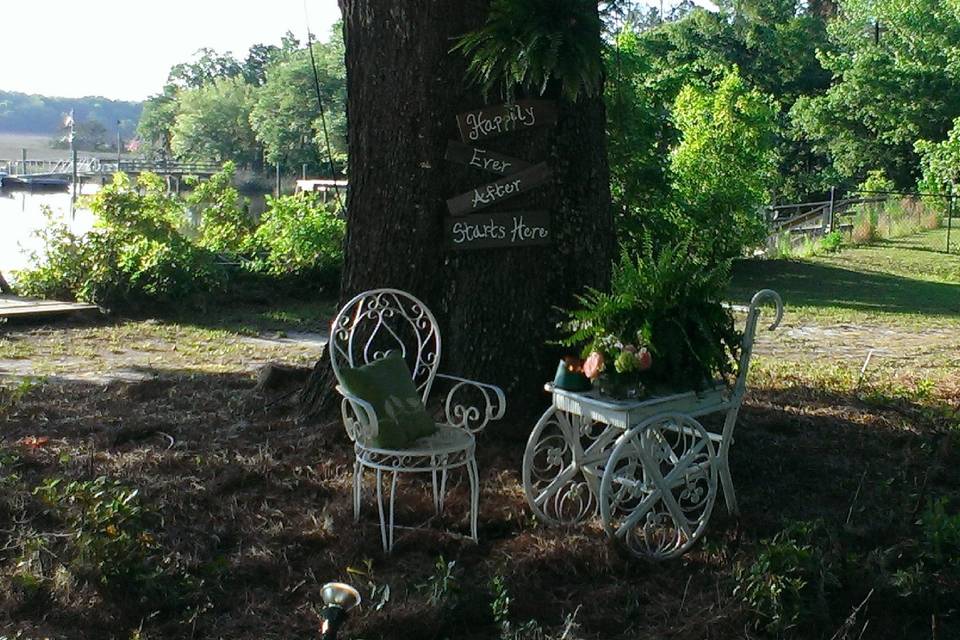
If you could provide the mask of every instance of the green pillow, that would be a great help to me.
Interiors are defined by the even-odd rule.
[[[347,368],[340,371],[341,382],[348,392],[370,403],[377,413],[379,432],[373,443],[378,447],[390,449],[402,449],[419,438],[435,433],[437,429],[435,423],[428,413],[413,382],[409,369],[399,352],[393,351],[383,358],[357,368]]]

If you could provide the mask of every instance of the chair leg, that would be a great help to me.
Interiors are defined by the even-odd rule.
[[[437,465],[435,456],[431,456],[431,466],[432,484],[433,500],[436,514],[439,514],[442,509],[441,495],[438,483]]]
[[[362,482],[363,468],[359,461],[355,461],[353,483],[353,510],[355,523],[359,521],[360,515]]]
[[[441,479],[438,504],[438,513],[442,513],[444,507],[445,495],[448,473],[446,456],[444,459],[444,465],[441,474]]]
[[[476,461],[471,453],[471,458],[467,465],[467,469],[469,478],[471,491],[470,510],[470,516],[471,536],[474,542],[478,542],[478,522],[479,500],[479,476]]]
[[[383,506],[382,485],[382,470],[378,469],[376,471],[376,488],[377,500],[380,524],[381,538],[382,544],[385,552],[389,552],[390,548],[388,544],[385,515]]]
[[[389,511],[389,527],[388,531],[389,541],[389,545],[387,552],[391,552],[394,542],[394,510],[395,498],[398,476],[398,471],[394,470],[392,476]]]

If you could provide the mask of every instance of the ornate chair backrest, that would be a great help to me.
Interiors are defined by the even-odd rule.
[[[341,382],[340,369],[344,367],[358,367],[384,357],[393,350],[401,353],[412,373],[413,380],[425,404],[436,374],[441,354],[441,338],[435,317],[419,299],[405,292],[395,289],[384,288],[362,292],[344,305],[332,321],[328,348],[335,377]]]
[[[737,379],[734,387],[733,396],[736,402],[740,402],[745,392],[747,376],[762,303],[765,299],[769,299],[776,305],[776,317],[767,329],[771,331],[776,329],[782,319],[784,311],[782,300],[774,290],[764,289],[757,292],[753,297],[749,307],[746,324],[743,334]]]

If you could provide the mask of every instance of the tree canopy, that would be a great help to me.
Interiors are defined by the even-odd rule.
[[[146,101],[138,128],[142,152],[151,157],[164,156],[187,160],[233,161],[242,166],[259,166],[263,161],[291,166],[310,165],[314,173],[329,174],[326,140],[329,136],[331,152],[340,168],[345,164],[345,73],[341,28],[335,25],[328,43],[314,43],[313,49],[328,135],[324,135],[323,123],[317,99],[309,50],[291,32],[283,36],[279,45],[254,44],[242,60],[227,52],[223,53],[210,49],[200,49],[192,60],[173,66],[164,89]]]

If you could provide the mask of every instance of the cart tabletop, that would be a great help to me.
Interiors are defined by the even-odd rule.
[[[626,428],[647,417],[660,413],[675,412],[693,416],[699,416],[728,409],[732,400],[730,391],[725,384],[721,383],[702,391],[688,391],[680,393],[658,395],[641,399],[619,400],[602,395],[596,390],[582,392],[570,391],[558,388],[551,383],[546,383],[545,390],[552,394],[553,404],[556,408],[596,420]]]

